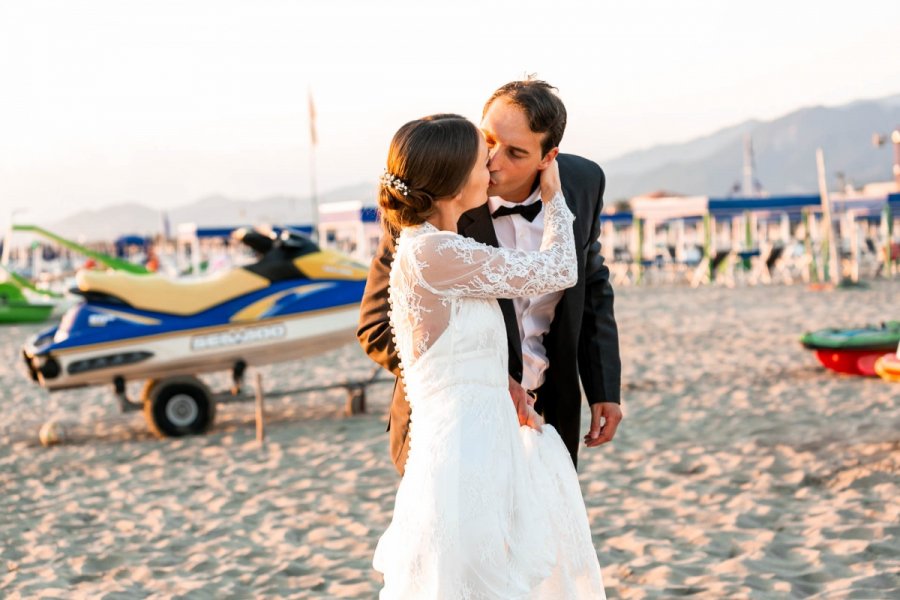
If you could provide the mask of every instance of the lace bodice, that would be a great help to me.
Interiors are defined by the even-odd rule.
[[[532,252],[490,246],[455,233],[439,230],[428,223],[404,229],[400,234],[390,275],[389,297],[391,305],[390,318],[402,368],[408,369],[431,348],[447,329],[454,313],[458,312],[461,299],[490,300],[535,295],[561,290],[573,286],[578,278],[572,223],[575,219],[560,192],[546,206],[545,226],[540,250]]]

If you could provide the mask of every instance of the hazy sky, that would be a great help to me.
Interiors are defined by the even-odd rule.
[[[569,125],[562,149],[599,160],[659,143],[685,140],[749,118],[772,118],[801,107],[900,93],[900,1],[758,0],[751,2],[668,0],[622,2],[428,1],[124,0],[0,0],[0,225],[14,206],[29,208],[18,220],[41,220],[111,203],[138,202],[159,208],[177,206],[214,192],[251,199],[273,194],[308,195],[310,186],[307,92],[312,88],[317,110],[319,191],[378,178],[391,135],[404,121],[433,112],[459,112],[477,121],[484,99],[498,85],[532,71],[557,86],[569,110]]]

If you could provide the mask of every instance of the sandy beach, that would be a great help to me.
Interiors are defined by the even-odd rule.
[[[730,289],[638,288],[616,290],[623,363],[625,419],[613,444],[580,453],[579,475],[609,598],[900,598],[900,385],[827,373],[796,341],[803,331],[828,326],[850,326],[900,318],[900,284],[881,281],[862,291],[812,292],[801,286]],[[367,415],[344,417],[342,391],[268,399],[267,441],[256,445],[253,403],[222,405],[213,432],[201,437],[160,440],[150,436],[140,413],[121,414],[109,388],[47,394],[29,382],[20,365],[19,346],[39,327],[5,327],[0,336],[0,598],[375,598],[381,582],[370,561],[377,539],[389,523],[398,479],[388,457],[385,424],[391,386],[383,384],[369,388]],[[262,370],[268,390],[368,377],[372,365],[355,344],[307,362],[276,365]],[[50,419],[62,423],[71,441],[46,449],[37,442],[38,428]],[[214,388],[226,388],[225,378],[210,378]]]

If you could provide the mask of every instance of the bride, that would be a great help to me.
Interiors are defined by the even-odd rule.
[[[575,284],[577,275],[571,213],[563,197],[556,162],[541,173],[540,184],[546,217],[540,252],[493,248],[457,234],[456,224],[461,214],[486,202],[489,179],[487,145],[476,126],[458,115],[434,115],[405,124],[393,137],[378,199],[383,220],[398,240],[390,275],[390,319],[411,410],[411,444],[404,474],[397,492],[392,522],[377,544],[373,564],[385,576],[381,599],[605,599],[600,570],[575,469],[561,437],[530,408],[528,424],[522,426],[509,398],[505,325],[496,299],[528,296],[562,290]]]

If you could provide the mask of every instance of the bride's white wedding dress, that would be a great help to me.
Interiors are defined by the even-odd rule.
[[[490,247],[451,232],[441,231],[427,223],[404,229],[399,238],[390,275],[391,320],[411,412],[410,447],[404,475],[397,493],[392,523],[378,542],[373,567],[385,575],[380,598],[409,600],[540,599],[554,600],[605,598],[600,570],[576,473],[564,444],[552,426],[544,425],[542,433],[520,425],[508,389],[506,328],[496,298],[533,295],[564,289],[576,283],[576,261],[572,227],[573,217],[560,193],[546,205],[545,228],[540,253]]]

